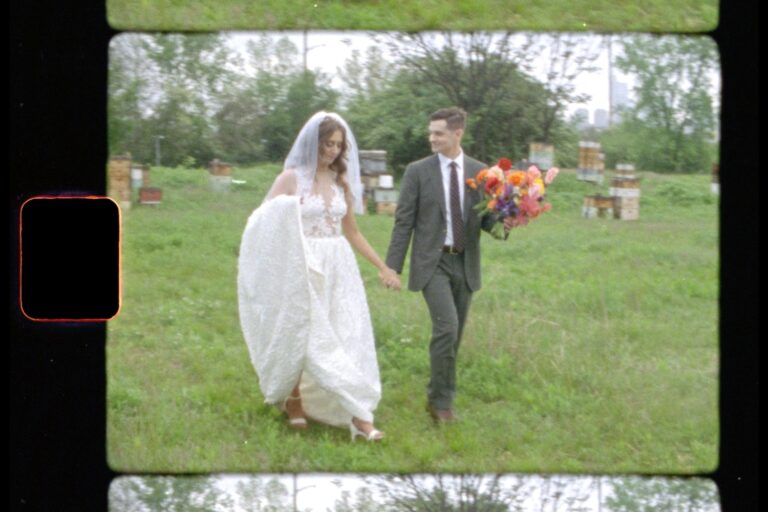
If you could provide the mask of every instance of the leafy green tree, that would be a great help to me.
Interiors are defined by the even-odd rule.
[[[562,120],[565,104],[584,99],[573,92],[572,77],[586,69],[597,53],[589,53],[583,42],[556,35],[547,43],[552,56],[550,69],[533,71],[532,54],[543,49],[541,38],[514,39],[512,34],[471,33],[467,34],[397,34],[377,37],[396,61],[383,79],[363,80],[367,86],[353,80],[361,71],[378,60],[370,57],[363,62],[358,55],[341,71],[349,89],[355,92],[346,106],[358,132],[363,131],[362,140],[386,147],[393,153],[390,159],[398,171],[407,162],[427,155],[426,130],[428,114],[440,107],[455,105],[464,108],[470,114],[463,144],[468,153],[487,162],[505,156],[516,160],[527,157],[530,141],[557,141],[564,137],[575,138],[575,134]]]
[[[356,488],[354,496],[347,490],[343,490],[341,498],[336,500],[334,505],[333,512],[384,512],[389,509],[383,504],[377,503],[372,492],[367,486]]]
[[[148,60],[153,64],[157,87],[163,92],[170,90],[182,89],[194,94],[200,100],[194,107],[205,108],[206,114],[215,111],[217,94],[234,78],[233,72],[227,69],[233,57],[222,35],[212,34],[197,34],[193,35],[173,34],[157,34],[145,39],[144,46]]]
[[[176,166],[193,159],[193,165],[204,166],[217,155],[214,147],[213,132],[207,117],[200,112],[204,108],[200,103],[200,99],[187,89],[177,88],[167,90],[165,96],[155,108],[155,112],[150,119],[156,135],[162,135],[161,148],[161,163],[165,166]]]
[[[151,120],[156,131],[155,136],[162,136],[163,165],[178,165],[192,157],[197,165],[205,165],[217,154],[213,130],[210,119],[218,108],[220,94],[234,77],[227,67],[231,54],[220,35],[194,35],[163,34],[152,36],[144,46],[149,62],[153,64],[154,78],[159,96]]]
[[[359,49],[353,49],[350,55],[338,70],[339,77],[343,83],[342,95],[349,101],[362,101],[375,95],[391,83],[396,70],[387,60],[380,46],[374,45],[367,48],[363,57]]]
[[[374,478],[372,482],[384,498],[388,510],[415,512],[455,512],[464,511],[487,512],[508,512],[512,510],[522,510],[522,503],[517,494],[523,484],[519,481],[509,486],[502,486],[502,478],[498,475],[436,475],[427,479],[416,475],[388,475]]]
[[[276,479],[270,479],[265,486],[265,496],[267,501],[267,505],[264,509],[265,512],[292,512],[294,509],[291,503],[290,494],[286,487]]]
[[[246,164],[270,159],[266,149],[270,146],[277,146],[273,152],[279,151],[286,143],[287,134],[282,134],[275,130],[275,125],[281,116],[279,105],[285,102],[288,83],[302,70],[298,58],[298,49],[285,37],[274,39],[265,34],[255,40],[249,40],[246,44],[245,63],[239,63],[238,67],[241,71],[237,79],[228,83],[222,93],[220,107],[214,116],[216,131],[217,146],[222,158],[233,163]],[[278,133],[282,142],[275,145],[274,140]]]
[[[605,504],[615,512],[652,512],[662,510],[672,510],[684,512],[703,512],[719,510],[717,489],[711,481],[699,478],[658,478],[636,477],[611,478],[613,493],[605,498]]]
[[[406,81],[413,95],[425,90],[435,100],[427,111],[423,112],[419,130],[422,134],[427,123],[426,115],[443,106],[456,105],[466,110],[470,115],[465,146],[474,156],[485,160],[494,150],[493,135],[504,130],[498,123],[500,116],[493,115],[503,109],[507,115],[512,110],[524,110],[522,103],[510,106],[511,82],[520,82],[518,68],[512,61],[511,33],[503,34],[500,38],[488,33],[455,34],[448,32],[436,35],[418,33],[389,35],[385,40],[391,54],[397,58],[400,67],[413,75],[413,79]],[[512,98],[521,98],[524,94],[517,94]],[[516,93],[521,88],[515,87]]]
[[[357,137],[359,146],[363,149],[385,149],[387,153],[388,165],[392,167],[395,174],[399,176],[408,162],[428,155],[430,150],[427,138],[428,114],[447,103],[444,93],[432,84],[424,83],[422,78],[406,69],[402,69],[395,72],[393,77],[385,83],[381,83],[378,89],[365,94],[356,95],[348,102],[345,114]]]
[[[110,48],[109,144],[111,153],[131,152],[136,161],[155,162],[156,143],[160,143],[163,165],[177,165],[191,158],[203,165],[216,154],[216,142],[210,120],[220,103],[223,91],[234,79],[235,75],[228,66],[233,58],[222,37],[217,35],[143,34],[126,34],[114,39]]]
[[[634,89],[637,100],[635,105],[624,113],[625,122],[615,137],[607,136],[604,146],[608,160],[622,152],[633,161],[638,168],[657,171],[680,172],[708,172],[716,155],[715,143],[717,126],[714,101],[710,94],[710,78],[718,66],[718,54],[715,44],[709,37],[654,35],[627,35],[623,43],[623,54],[616,58],[616,68],[634,76],[637,84]],[[621,132],[630,132],[634,141],[629,148],[621,149],[629,137]]]
[[[109,56],[108,96],[108,145],[110,153],[124,155],[130,153],[135,160],[149,162],[152,156],[153,128],[147,118],[151,110],[151,97],[149,72],[142,40],[148,36],[133,34],[121,34],[110,41]]]
[[[264,98],[260,96],[257,87],[250,85],[238,90],[231,91],[214,117],[216,129],[216,146],[221,154],[221,158],[229,162],[237,164],[246,164],[266,160],[265,151],[265,146],[269,132],[263,121],[265,114],[269,106]]]
[[[218,488],[214,478],[204,477],[153,477],[123,477],[115,481],[110,490],[110,511],[115,512],[209,512],[219,509],[232,508],[232,502],[228,495]]]
[[[531,113],[539,138],[538,142],[550,143],[560,138],[564,129],[564,114],[566,106],[573,103],[582,103],[590,99],[589,95],[576,93],[575,79],[581,74],[592,72],[597,69],[594,63],[602,46],[602,41],[592,36],[553,33],[548,35],[528,35],[524,46],[520,50],[527,56],[535,55],[543,58],[543,65],[537,66],[528,58],[518,56],[519,65],[530,76],[542,84],[544,93],[531,99],[539,104]]]
[[[238,163],[248,163],[258,161],[280,161],[285,158],[296,135],[301,127],[312,114],[319,110],[335,110],[339,95],[330,85],[330,79],[323,74],[303,69],[296,46],[285,37],[275,40],[263,35],[260,39],[247,43],[247,59],[253,72],[243,74],[235,84],[227,89],[220,107],[215,116],[217,127],[217,146],[223,158]]]

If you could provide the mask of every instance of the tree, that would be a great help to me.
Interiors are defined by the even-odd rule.
[[[711,75],[717,67],[718,58],[715,43],[709,37],[644,35],[627,36],[623,44],[623,55],[616,57],[616,67],[626,73],[634,75],[637,83],[634,90],[637,100],[635,106],[624,113],[625,124],[620,130],[632,132],[636,142],[628,153],[638,168],[659,171],[684,172],[706,172],[711,168],[717,123],[712,99],[709,94]],[[618,149],[609,143],[606,148],[606,155]]]
[[[395,68],[388,63],[382,50],[379,46],[370,46],[366,49],[364,58],[358,49],[353,49],[350,56],[341,67],[337,68],[339,76],[344,85],[343,95],[347,101],[362,101],[377,94],[392,83]]]
[[[331,88],[328,77],[322,74],[306,70],[300,65],[298,49],[285,37],[275,40],[263,35],[259,40],[248,42],[247,47],[251,73],[246,73],[237,85],[228,88],[215,118],[217,126],[217,146],[223,158],[239,163],[248,163],[262,160],[279,161],[285,158],[298,131],[312,114],[319,110],[334,110],[338,100],[338,93]]]
[[[209,512],[217,510],[220,506],[225,510],[232,507],[231,499],[216,486],[216,479],[207,477],[156,477],[122,477],[114,482],[110,490],[110,510],[114,512],[142,512],[146,511],[157,512]]]
[[[555,142],[564,137],[573,137],[572,131],[563,122],[564,107],[568,102],[585,99],[574,94],[573,77],[578,73],[588,70],[597,53],[584,41],[571,36],[519,37],[510,33],[498,34],[476,32],[467,34],[400,34],[379,36],[379,40],[396,60],[397,78],[386,83],[388,89],[397,88],[417,97],[421,93],[429,100],[418,110],[395,110],[396,114],[409,118],[419,114],[418,125],[410,124],[408,131],[415,131],[423,137],[427,114],[442,106],[455,105],[467,110],[469,117],[463,145],[469,154],[487,162],[504,156],[517,160],[527,157],[530,142]],[[546,49],[550,52],[549,68],[537,71],[533,65],[534,57]],[[396,98],[397,94],[369,95],[366,107],[390,98]],[[349,110],[356,113],[360,102],[350,104]],[[390,103],[381,107],[390,113],[394,110]],[[420,153],[408,157],[423,156],[423,148]]]
[[[545,512],[550,511],[585,512],[592,509],[584,504],[590,496],[597,481],[591,482],[582,478],[577,479],[560,476],[545,476],[537,479],[540,511]]]
[[[520,98],[524,95],[516,93],[522,90],[518,66],[512,58],[511,33],[499,35],[476,32],[464,35],[447,32],[437,35],[418,33],[409,33],[389,35],[384,40],[402,68],[414,74],[414,79],[410,83],[426,90],[439,90],[441,94],[435,97],[446,98],[442,104],[434,104],[427,114],[442,106],[456,105],[470,113],[466,134],[465,145],[471,153],[481,159],[485,159],[493,152],[491,139],[499,129],[499,116],[495,115],[503,104],[510,107],[510,99]],[[523,107],[519,103],[511,109],[506,108],[506,115],[512,114],[518,121]],[[514,81],[516,87],[509,87]]]
[[[715,485],[710,481],[699,478],[658,478],[636,477],[623,477],[610,480],[613,490],[612,495],[606,497],[605,502],[614,512],[649,512],[661,510],[672,510],[684,512],[703,512],[719,510],[718,495]]]
[[[199,163],[206,162],[217,152],[210,119],[219,106],[223,90],[233,82],[235,76],[228,66],[232,57],[221,36],[213,35],[184,35],[174,34],[142,35],[130,34],[116,37],[110,48],[109,144],[111,153],[130,153],[140,161],[154,161],[156,137],[162,137],[163,165],[176,165],[191,158]]]
[[[192,158],[197,165],[204,165],[217,154],[214,133],[210,119],[219,107],[221,93],[234,76],[227,66],[231,59],[231,54],[220,35],[197,35],[162,34],[149,37],[144,43],[144,50],[152,67],[157,99],[151,120],[157,136],[163,136],[163,165],[178,165]]]
[[[131,154],[136,160],[149,162],[152,154],[153,130],[147,118],[151,110],[150,80],[146,54],[142,43],[147,36],[132,34],[121,34],[111,41],[109,51],[108,104],[108,144],[111,154]]]
[[[437,475],[427,478],[414,475],[391,475],[374,478],[372,482],[385,499],[385,504],[389,510],[412,512],[456,512],[463,511],[486,512],[507,512],[511,510],[523,510],[518,492],[522,486],[522,481],[516,481],[506,487],[502,485],[502,477],[498,475],[464,475]]]
[[[343,490],[341,498],[336,500],[334,505],[333,512],[382,512],[386,510],[386,505],[377,503],[371,490],[368,487],[364,486],[356,489],[354,493],[354,499],[348,490]]]
[[[348,102],[345,115],[356,136],[361,149],[387,149],[388,165],[394,168],[396,176],[401,174],[408,162],[423,157],[429,150],[427,136],[428,114],[447,102],[442,91],[431,84],[424,83],[422,78],[405,69],[395,71],[391,81],[381,85],[380,89],[373,91],[369,94],[355,96]]]
[[[598,57],[601,43],[594,38],[570,34],[556,34],[529,36],[524,51],[530,55],[545,56],[543,68],[537,69],[530,60],[522,60],[521,65],[528,74],[542,82],[545,93],[536,99],[541,103],[534,113],[539,130],[539,142],[549,143],[554,141],[563,126],[563,116],[565,108],[568,104],[586,102],[589,98],[588,94],[576,94],[575,80],[580,74],[591,72],[597,69],[593,64]]]
[[[207,116],[202,112],[205,108],[199,97],[195,96],[193,92],[181,87],[175,88],[168,87],[161,101],[156,106],[150,121],[154,129],[154,136],[162,135],[162,165],[169,166],[177,166],[183,164],[204,165],[216,156],[216,151],[214,145],[213,130]]]

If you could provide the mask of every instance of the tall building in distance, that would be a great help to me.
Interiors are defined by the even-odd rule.
[[[609,117],[607,109],[594,109],[594,127],[597,129],[604,129],[608,128],[609,124],[608,119]]]
[[[573,118],[578,120],[578,128],[583,130],[591,127],[589,110],[585,108],[579,108],[574,111]]]
[[[628,85],[612,78],[610,83],[611,91],[611,104],[610,111],[611,109],[610,119],[612,125],[621,121],[620,111],[631,106],[631,103],[629,97]]]

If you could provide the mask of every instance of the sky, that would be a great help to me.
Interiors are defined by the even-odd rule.
[[[373,41],[369,33],[358,31],[308,31],[306,39],[308,68],[322,71],[332,76],[336,74],[336,69],[350,56],[353,49],[359,49],[362,54]],[[608,50],[603,46],[594,64],[599,70],[589,73],[583,73],[575,80],[576,92],[589,94],[592,98],[585,103],[568,105],[566,111],[569,116],[580,108],[586,108],[590,114],[590,120],[595,109],[609,110],[609,63]],[[244,51],[246,40],[259,38],[260,32],[229,32],[232,47]],[[271,32],[276,37],[287,36],[301,52],[304,47],[304,37],[302,32],[295,31]],[[621,73],[614,66],[613,70],[614,80],[627,84],[632,99],[631,88],[633,84],[632,77]],[[596,46],[599,41],[606,38],[603,34],[579,34]],[[719,91],[720,83],[719,71],[711,76],[713,93]],[[614,60],[620,49],[620,45],[616,44],[620,39],[621,35],[612,35]],[[333,85],[341,85],[337,78]],[[543,59],[539,65],[545,65]]]
[[[332,76],[336,74],[336,70],[351,54],[353,49],[357,49],[364,53],[365,49],[373,43],[372,38],[365,32],[345,31],[341,32],[321,31],[308,31],[306,40],[307,48],[307,64],[310,69],[322,71]],[[589,93],[592,97],[590,101],[584,104],[574,104],[569,106],[568,112],[572,113],[578,108],[586,108],[591,111],[600,108],[608,110],[608,60],[607,51],[603,50],[594,64],[601,68],[596,72],[580,75],[576,82],[577,92],[582,93]],[[232,47],[244,51],[246,40],[258,38],[260,34],[256,32],[232,32],[230,36]],[[301,52],[304,46],[304,38],[302,32],[290,32],[273,33],[276,37],[287,36]],[[629,79],[614,69],[614,75],[619,81]],[[586,38],[595,41],[603,36],[590,35]],[[339,85],[340,81],[333,84]]]

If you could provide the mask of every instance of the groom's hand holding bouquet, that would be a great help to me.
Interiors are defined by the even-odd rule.
[[[502,157],[495,166],[480,171],[476,178],[468,178],[466,184],[473,189],[480,188],[485,198],[474,207],[481,215],[492,214],[497,216],[504,221],[496,224],[491,231],[492,236],[499,239],[504,239],[512,227],[527,225],[530,220],[551,209],[551,204],[544,202],[546,187],[550,185],[560,171],[555,167],[550,168],[543,177],[541,172],[536,165],[532,165],[526,170],[513,170],[511,160]]]

